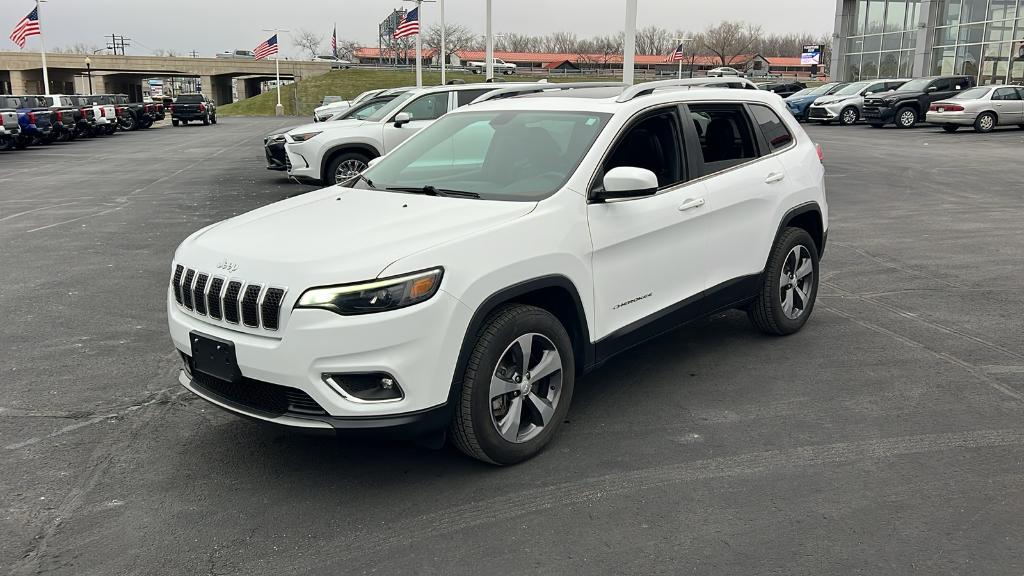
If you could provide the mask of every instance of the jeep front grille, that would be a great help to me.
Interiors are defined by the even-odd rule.
[[[218,276],[177,264],[172,274],[171,281],[175,301],[183,308],[195,315],[207,317],[211,320],[274,331],[279,330],[281,310],[287,289],[260,283]]]

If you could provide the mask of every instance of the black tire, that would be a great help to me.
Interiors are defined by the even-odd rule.
[[[122,119],[121,128],[126,131],[134,131],[139,128],[139,124],[138,120],[132,112],[126,112]]]
[[[139,124],[140,128],[145,129],[146,129],[150,128],[153,124],[153,119],[146,117],[141,120]]]
[[[352,152],[337,155],[331,159],[323,176],[323,185],[329,186],[347,181],[356,174],[349,172],[340,177],[337,175],[339,168],[344,164],[349,163],[354,167],[357,163],[361,163],[364,171],[369,161],[368,157],[360,153]]]
[[[987,133],[992,131],[997,125],[997,119],[994,113],[990,112],[982,112],[976,119],[974,126],[974,131],[981,133]]]
[[[945,132],[949,133],[953,133],[957,131],[960,127],[959,125],[943,125],[942,128]]]
[[[16,137],[14,144],[14,148],[18,150],[22,150],[28,147],[32,143],[32,139],[29,137]]]
[[[0,152],[5,151],[13,150],[15,147],[15,142],[14,138],[10,138],[4,137],[6,138],[0,138]]]
[[[203,117],[202,122],[204,126],[208,126],[210,123],[210,118],[208,114]]]
[[[840,125],[846,126],[855,124],[859,119],[859,112],[855,106],[849,106],[840,111],[839,118]]]
[[[177,127],[178,127],[180,123],[179,120],[175,119],[172,119],[172,126]]]
[[[788,335],[799,331],[812,313],[819,284],[819,264],[817,247],[808,232],[802,229],[789,227],[783,230],[769,256],[762,287],[754,302],[748,307],[748,316],[753,325],[761,331],[772,335]],[[794,314],[799,292],[791,284],[783,284],[782,277],[785,273],[792,280],[795,270],[791,270],[793,259],[791,255],[799,247],[803,248],[802,254],[809,258],[812,266],[810,286],[804,285],[807,298],[795,319],[784,311],[784,303],[787,294],[792,298]]]
[[[911,128],[917,124],[919,116],[917,112],[913,107],[907,106],[901,108],[896,111],[896,126],[904,129]]]
[[[215,114],[211,116],[210,120],[212,124],[216,125],[217,123],[217,119],[216,114]]]
[[[1018,128],[1024,130],[1024,124],[1020,124],[1019,123]]]
[[[181,124],[184,125],[188,125],[189,121],[187,119],[183,119],[182,121],[181,119]]]
[[[110,124],[106,129],[107,136],[108,135],[112,135],[116,133],[119,127],[115,124]]]
[[[457,402],[450,430],[454,445],[467,455],[496,465],[511,465],[533,457],[549,442],[563,422],[571,401],[575,375],[572,343],[565,328],[555,316],[543,309],[521,304],[508,304],[500,307],[489,316],[476,336],[476,341],[464,372],[461,376],[461,394]],[[553,344],[561,359],[560,397],[548,422],[533,438],[519,442],[512,442],[502,437],[496,427],[492,411],[491,380],[503,356],[519,338],[528,334],[539,334]],[[546,387],[548,382],[541,382],[539,386]]]

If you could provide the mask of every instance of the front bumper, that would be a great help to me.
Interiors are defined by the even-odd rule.
[[[969,126],[974,125],[978,114],[969,112],[946,112],[928,111],[924,120],[928,123],[939,125],[950,125]]]
[[[175,302],[173,292],[168,294],[168,317],[170,333],[175,346],[185,357],[191,354],[190,333],[194,331],[232,342],[244,383],[252,380],[254,384],[300,390],[322,409],[322,414],[303,413],[291,409],[269,414],[241,398],[222,397],[195,383],[184,369],[178,381],[191,391],[221,407],[241,415],[288,426],[310,428],[390,428],[404,418],[442,408],[448,403],[457,359],[471,315],[469,309],[443,290],[433,298],[418,305],[384,313],[359,316],[342,316],[323,310],[292,310],[281,332],[269,332],[265,335],[239,331],[192,315]],[[396,380],[404,395],[401,399],[368,403],[344,394],[325,381],[324,374],[361,374],[386,372]]]
[[[13,137],[18,136],[21,132],[20,127],[16,127],[8,128],[0,124],[0,136],[9,137]]]
[[[794,105],[787,103],[787,108],[792,115],[799,120],[807,120],[809,112],[810,105],[803,106],[801,105]]]
[[[888,124],[894,122],[896,113],[895,109],[887,106],[865,105],[862,111],[862,117],[864,121],[870,124]]]
[[[282,142],[270,142],[265,144],[265,154],[267,162],[267,169],[275,171],[287,171],[287,158],[285,150],[285,144]]]
[[[289,164],[288,171],[288,175],[298,178],[318,182],[321,180],[320,163],[315,154],[316,148],[316,144],[311,142],[287,142],[285,145],[285,150]]]
[[[812,120],[824,120],[829,121],[838,119],[841,112],[844,107],[844,103],[833,103],[835,104],[817,105],[812,105],[809,109],[808,118]]]

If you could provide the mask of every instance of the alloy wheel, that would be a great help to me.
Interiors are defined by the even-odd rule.
[[[850,108],[845,110],[842,114],[842,120],[844,124],[852,124],[856,122],[857,118],[857,113],[854,109]]]
[[[916,121],[916,115],[911,109],[907,109],[900,113],[900,122],[902,126],[907,127],[912,126]]]
[[[500,357],[491,379],[489,393],[492,423],[502,438],[511,443],[525,443],[539,435],[552,420],[561,397],[563,368],[561,357],[551,340],[542,334],[530,333],[519,337],[507,347]]]
[[[985,131],[989,131],[993,129],[995,122],[993,116],[986,114],[979,119],[979,123],[981,130]]]
[[[810,305],[809,298],[814,285],[814,268],[812,260],[806,247],[802,245],[797,245],[789,252],[784,263],[780,279],[780,296],[783,312],[789,319],[794,320],[800,317],[806,308]]]
[[[354,159],[350,159],[339,164],[335,176],[336,183],[342,183],[361,173],[367,168],[367,164],[359,160]]]

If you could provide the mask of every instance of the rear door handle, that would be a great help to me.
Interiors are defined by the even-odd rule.
[[[765,178],[764,183],[769,184],[779,182],[785,179],[785,174],[780,172],[772,172]]]
[[[679,206],[679,211],[685,211],[701,207],[705,205],[705,198],[698,198],[696,199],[689,199]]]

